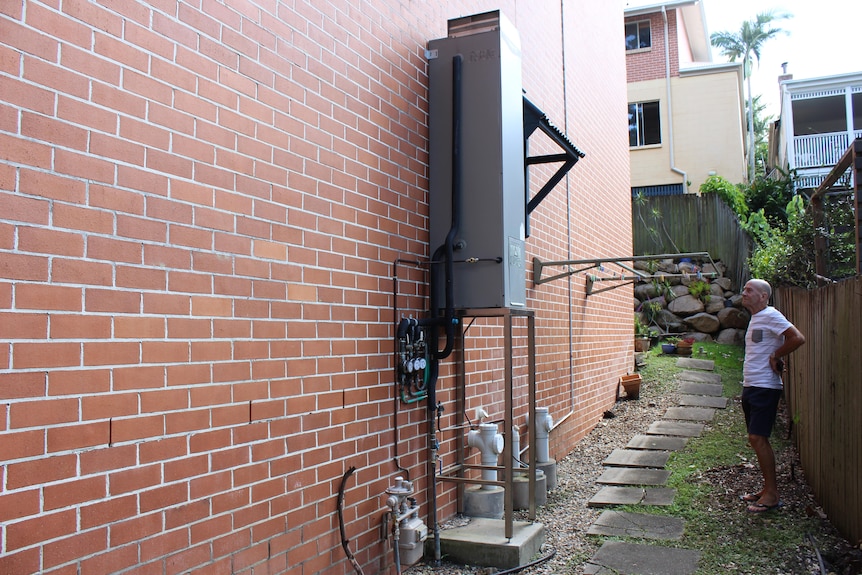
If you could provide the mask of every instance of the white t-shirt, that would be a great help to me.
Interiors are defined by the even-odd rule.
[[[744,386],[751,386],[778,389],[782,389],[782,381],[780,375],[772,370],[769,364],[769,356],[784,343],[783,333],[793,325],[774,307],[769,306],[752,316],[745,337],[746,350],[743,371]]]

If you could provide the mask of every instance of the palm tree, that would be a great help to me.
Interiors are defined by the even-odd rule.
[[[748,123],[749,167],[749,181],[753,180],[755,173],[755,148],[753,109],[750,77],[753,64],[752,60],[756,58],[758,65],[762,47],[766,41],[781,33],[787,33],[780,28],[771,27],[774,21],[791,17],[791,14],[779,14],[771,10],[757,15],[755,19],[743,22],[739,32],[716,32],[711,35],[710,39],[713,46],[721,49],[721,54],[728,57],[731,62],[735,62],[738,58],[742,58],[744,75],[746,79]]]

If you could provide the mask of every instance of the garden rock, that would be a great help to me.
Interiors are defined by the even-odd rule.
[[[726,265],[721,262],[715,262],[715,265],[710,264],[708,263],[704,265],[702,271],[705,273],[717,273],[719,277],[724,277],[726,270]]]
[[[741,345],[744,343],[746,330],[742,329],[727,328],[720,331],[715,341],[722,344]]]
[[[658,268],[659,272],[663,272],[669,274],[679,274],[679,268],[677,264],[671,259],[667,259],[660,262]]]
[[[747,311],[732,307],[726,307],[718,312],[717,316],[722,328],[726,328],[743,329],[747,328],[750,319],[750,315]]]
[[[727,292],[732,290],[732,283],[733,283],[731,279],[726,277],[720,277],[714,280],[713,279],[713,284],[720,286],[723,291]]]
[[[675,299],[669,303],[668,308],[674,314],[684,317],[703,312],[705,308],[703,302],[696,298],[690,295],[685,295]]]
[[[706,313],[698,313],[685,319],[685,323],[693,329],[699,332],[710,334],[718,332],[721,326],[718,318],[714,315]]]
[[[666,331],[673,333],[678,333],[686,330],[685,325],[680,317],[665,309],[662,309],[657,316],[655,322]]]
[[[725,309],[725,301],[723,297],[714,297],[714,296],[710,298],[709,304],[708,302],[705,307],[705,312],[713,315],[718,314],[721,310]]]
[[[643,301],[649,300],[655,298],[659,295],[659,291],[653,282],[636,285],[634,293],[637,299]]]
[[[690,295],[689,291],[687,286],[681,285],[676,285],[671,287],[671,291],[675,297],[680,297],[686,295]]]

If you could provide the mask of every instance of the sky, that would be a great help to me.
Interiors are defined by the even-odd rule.
[[[767,105],[766,114],[778,117],[779,113],[779,92],[777,78],[782,72],[781,63],[787,62],[787,73],[792,74],[794,79],[806,79],[845,73],[862,72],[859,38],[862,21],[862,0],[703,0],[708,34],[723,31],[738,32],[744,20],[754,20],[757,14],[769,10],[792,14],[791,18],[775,22],[775,26],[785,29],[789,34],[775,36],[763,45],[759,66],[756,61],[751,78],[753,95],[761,94],[761,103]],[[727,62],[718,49],[713,48],[713,62]],[[655,4],[657,0],[629,0],[628,5]]]

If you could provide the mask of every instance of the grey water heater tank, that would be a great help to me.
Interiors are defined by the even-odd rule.
[[[460,223],[456,237],[452,280],[455,308],[524,308],[526,304],[525,247],[525,172],[523,106],[520,43],[516,28],[498,11],[449,20],[448,37],[429,41],[430,205],[430,247],[432,254],[432,276],[443,277],[444,265],[440,255],[453,223],[453,165],[461,165]],[[460,162],[453,162],[453,115],[460,109]],[[434,281],[438,303],[443,306],[444,281]],[[460,60],[460,98],[453,76],[457,56]]]

